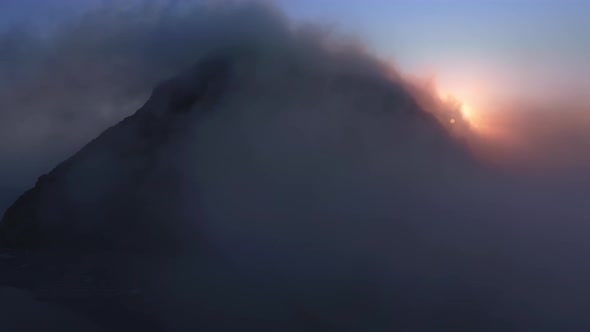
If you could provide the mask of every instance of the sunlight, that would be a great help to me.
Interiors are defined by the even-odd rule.
[[[464,103],[463,103],[461,107],[461,112],[464,118],[469,121],[470,120],[473,118],[473,113],[472,109],[468,104]]]
[[[451,93],[444,89],[438,88],[436,93],[437,93],[439,99],[446,105],[451,108],[458,110],[460,113],[459,119],[455,117],[448,118],[451,125],[455,125],[459,121],[469,124],[470,127],[474,129],[479,129],[481,125],[481,119],[477,112],[472,101],[473,99],[472,97],[468,99],[464,90],[462,94]]]

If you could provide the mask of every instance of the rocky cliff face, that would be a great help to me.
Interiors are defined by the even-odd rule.
[[[189,111],[199,113],[211,108],[219,99],[229,74],[231,63],[222,57],[212,57],[202,61],[187,73],[162,83],[154,91],[146,105],[135,114],[107,130],[76,154],[56,167],[53,171],[40,177],[34,187],[22,195],[6,212],[0,226],[0,242],[7,247],[24,247],[28,248],[62,246],[93,247],[144,247],[154,239],[173,241],[182,235],[176,227],[172,212],[179,195],[181,185],[174,171],[166,172],[162,159],[163,150],[176,144]],[[184,228],[181,232],[190,232],[190,228]]]
[[[240,45],[217,50],[199,60],[192,69],[159,85],[141,110],[107,130],[40,180],[8,209],[0,225],[0,245],[10,258],[0,259],[0,284],[28,290],[40,299],[79,313],[109,330],[142,329],[165,331],[231,331],[236,330],[323,331],[327,329],[358,331],[370,325],[380,332],[409,323],[391,318],[384,280],[393,277],[389,262],[430,267],[428,255],[409,259],[406,251],[420,243],[422,250],[453,258],[454,238],[436,230],[454,224],[453,203],[464,188],[455,180],[466,175],[471,161],[469,154],[430,115],[422,111],[404,87],[381,63],[359,53],[319,47],[312,52],[296,43],[289,47]],[[397,279],[411,280],[430,271],[411,270],[401,277],[394,263]],[[444,227],[437,217],[445,214]]]
[[[287,57],[275,50],[265,53],[244,49],[208,56],[184,74],[160,84],[145,105],[133,115],[107,130],[76,154],[39,179],[34,187],[22,195],[6,212],[0,226],[0,244],[5,247],[78,247],[147,248],[156,243],[174,246],[198,241],[202,215],[196,207],[205,201],[199,197],[217,186],[223,187],[228,176],[241,176],[250,180],[267,172],[268,176],[290,173],[297,179],[306,181],[333,166],[334,173],[326,175],[326,180],[339,172],[349,172],[352,177],[376,175],[367,168],[392,166],[402,172],[413,171],[431,164],[428,158],[449,158],[442,150],[460,150],[431,117],[420,110],[401,85],[383,75],[379,63],[336,56],[338,63],[308,63],[300,56]],[[226,138],[212,132],[211,128],[222,125],[225,120]],[[236,188],[242,180],[235,178],[233,193],[228,193],[228,199],[241,199],[233,196],[244,188]],[[306,164],[299,175],[290,170],[294,165],[286,160]],[[224,175],[225,162],[235,163]],[[201,177],[217,180],[221,183],[196,180]],[[215,176],[205,173],[207,166]],[[413,158],[422,163],[411,165]],[[269,183],[272,191],[278,183]],[[223,146],[224,140],[233,144]],[[324,186],[321,182],[309,185]],[[256,153],[262,160],[254,160]]]

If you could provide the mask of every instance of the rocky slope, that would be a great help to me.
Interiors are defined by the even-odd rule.
[[[146,249],[156,242],[172,246],[198,241],[199,222],[194,215],[180,215],[179,210],[186,211],[188,193],[199,195],[199,184],[195,180],[201,161],[214,149],[235,149],[234,156],[250,148],[265,154],[263,158],[298,158],[302,162],[314,162],[320,167],[310,172],[321,172],[321,167],[335,167],[335,171],[351,172],[350,167],[360,167],[361,158],[383,158],[383,160],[366,160],[366,167],[383,167],[399,158],[400,174],[391,173],[401,180],[405,175],[401,172],[416,171],[443,160],[436,168],[441,169],[454,158],[469,159],[460,148],[429,115],[421,111],[401,84],[382,76],[377,63],[360,63],[369,67],[367,72],[357,72],[359,64],[347,59],[339,59],[343,63],[326,68],[310,68],[298,58],[277,64],[277,54],[255,54],[246,51],[240,55],[212,55],[184,74],[163,83],[155,89],[150,99],[139,111],[106,131],[52,171],[40,177],[34,187],[22,195],[6,212],[0,224],[0,245],[6,247],[89,247]],[[243,132],[246,139],[268,140],[268,145],[285,144],[280,150],[268,150],[258,142],[251,142],[251,146],[218,147],[192,142],[201,123],[216,122],[227,118],[228,128],[240,120],[239,127],[253,121],[250,128],[234,127],[230,139]],[[253,136],[258,129],[288,132],[292,137]],[[317,147],[322,145],[327,153],[325,162],[317,160]],[[260,163],[251,167],[260,167],[254,172],[264,172],[267,165]],[[280,172],[288,171],[289,165],[276,163]],[[208,166],[218,169],[223,166],[224,160],[213,160],[221,164]],[[304,152],[305,145],[315,144],[317,139],[317,145]],[[327,156],[336,149],[351,149],[336,152],[335,156]],[[190,205],[200,204],[197,197]],[[301,135],[302,142],[293,142]],[[383,154],[379,148],[390,149]],[[355,176],[368,171],[361,169]],[[297,174],[309,179],[309,174]],[[287,149],[294,149],[290,157]]]
[[[400,81],[379,62],[359,53],[321,48],[303,51],[296,45],[290,48],[238,46],[213,52],[184,73],[159,85],[142,109],[106,131],[38,181],[9,208],[0,224],[0,245],[8,255],[0,261],[3,271],[0,284],[30,291],[39,301],[72,311],[106,330],[225,331],[240,329],[293,331],[358,330],[384,331],[415,324],[428,328],[422,313],[450,323],[445,312],[462,309],[445,301],[435,301],[436,310],[425,308],[416,316],[390,316],[389,277],[398,279],[395,289],[408,293],[404,280],[427,278],[442,262],[429,266],[430,255],[407,257],[408,249],[416,246],[444,260],[456,260],[455,238],[440,230],[452,227],[461,211],[452,208],[468,183],[456,181],[469,175],[473,162],[464,148],[452,139],[432,116],[422,111]],[[451,301],[467,294],[448,294]],[[410,310],[411,303],[404,303],[398,310]],[[473,225],[462,231],[476,232]],[[417,263],[422,268],[405,269]]]

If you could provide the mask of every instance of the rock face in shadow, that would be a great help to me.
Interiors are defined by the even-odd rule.
[[[191,229],[175,230],[173,214],[165,215],[172,209],[179,193],[178,180],[173,171],[163,175],[158,159],[162,149],[169,145],[174,145],[182,131],[187,112],[204,112],[213,107],[222,95],[231,72],[231,61],[223,56],[213,56],[202,60],[184,74],[161,83],[144,106],[134,114],[107,130],[73,156],[56,167],[53,171],[40,177],[33,188],[24,193],[6,212],[0,224],[0,246],[12,248],[49,248],[53,247],[100,248],[147,248],[156,238],[171,243]]]
[[[40,177],[34,187],[23,194],[6,212],[0,224],[0,246],[11,248],[43,248],[62,247],[85,248],[122,248],[143,250],[199,242],[199,222],[192,214],[183,215],[187,192],[199,193],[198,185],[187,172],[186,148],[203,118],[210,116],[225,116],[230,113],[223,108],[241,108],[234,115],[251,117],[255,128],[256,117],[266,117],[274,112],[282,116],[294,114],[287,125],[309,126],[298,121],[311,114],[309,128],[299,128],[300,132],[310,130],[319,139],[332,138],[320,136],[332,135],[335,140],[332,126],[350,125],[338,122],[352,116],[385,118],[393,124],[392,131],[401,131],[393,139],[401,141],[414,137],[429,139],[426,143],[463,153],[430,116],[420,110],[402,85],[371,72],[359,72],[336,65],[332,68],[308,68],[301,60],[277,64],[274,55],[239,53],[231,55],[213,55],[205,58],[185,73],[160,84],[145,105],[133,115],[110,128],[52,171]],[[400,159],[410,163],[402,154],[414,157],[415,151],[407,151],[407,146],[399,146]],[[360,144],[364,137],[347,136]],[[270,70],[259,69],[266,66],[265,61],[269,61]],[[195,199],[189,204],[198,205],[200,199]],[[191,163],[200,163],[191,155]],[[270,146],[274,138],[266,137]],[[421,131],[412,133],[412,126]],[[350,135],[338,131],[335,135]],[[314,150],[307,154],[313,158]],[[401,125],[392,121],[404,121]],[[368,127],[360,130],[373,130]]]
[[[429,309],[405,320],[391,317],[389,310],[412,310],[390,301],[392,294],[405,288],[404,282],[432,272],[411,270],[400,277],[397,262],[409,262],[406,250],[422,240],[422,250],[451,258],[455,247],[453,238],[421,239],[418,229],[441,230],[437,217],[444,213],[451,224],[454,219],[446,204],[464,189],[454,181],[470,167],[472,160],[462,145],[454,141],[432,116],[421,110],[400,81],[385,74],[387,69],[377,61],[350,52],[267,49],[239,48],[205,57],[188,71],[159,85],[142,109],[109,129],[39,180],[8,209],[0,225],[0,246],[14,257],[0,261],[0,284],[30,290],[37,298],[87,318],[104,330],[207,331],[263,330],[288,331],[389,331],[397,327],[404,328],[431,314]],[[442,300],[437,314],[444,319],[448,304]],[[389,277],[401,280],[391,292]]]

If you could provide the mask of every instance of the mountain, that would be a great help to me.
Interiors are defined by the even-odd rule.
[[[187,73],[164,82],[156,88],[146,105],[135,114],[107,130],[76,154],[56,167],[53,171],[40,177],[34,187],[22,195],[7,211],[0,226],[1,242],[3,246],[25,248],[61,246],[91,247],[95,246],[131,247],[150,244],[154,236],[167,241],[176,241],[171,236],[176,226],[169,216],[180,187],[173,171],[163,175],[165,167],[159,157],[163,154],[162,150],[175,142],[182,133],[186,115],[193,107],[195,113],[203,112],[217,102],[227,76],[230,64],[224,59],[216,57],[201,62]],[[179,236],[191,229],[186,228],[174,235]]]
[[[21,296],[67,309],[110,331],[135,329],[162,331],[202,330],[231,331],[238,329],[291,331],[360,330],[384,331],[396,326],[430,326],[418,316],[391,317],[387,276],[399,280],[421,280],[441,263],[430,265],[430,254],[409,259],[406,250],[420,244],[420,250],[455,260],[455,238],[440,230],[453,227],[458,212],[449,208],[465,186],[474,162],[462,144],[454,140],[434,117],[420,108],[399,77],[383,64],[357,51],[327,47],[301,48],[296,44],[288,48],[256,45],[239,45],[212,51],[183,73],[160,84],[143,107],[96,138],[49,173],[44,175],[7,210],[0,224],[0,245],[3,249],[1,285],[27,290],[33,294]],[[455,305],[441,302],[437,325]],[[419,270],[401,268],[415,262]],[[395,274],[388,266],[394,260]],[[399,291],[407,292],[401,281]],[[31,300],[35,308],[43,306]],[[442,214],[447,222],[439,223]]]
[[[259,124],[280,132],[286,126],[299,126],[291,137],[273,137],[271,133],[249,146],[236,146],[234,157],[245,149],[267,149],[260,144],[280,144],[282,139],[289,140],[277,151],[261,151],[266,161],[277,158],[273,165],[286,172],[289,164],[280,164],[286,158],[300,157],[299,162],[313,162],[311,172],[336,163],[334,171],[347,167],[359,167],[362,158],[384,158],[382,166],[393,161],[390,157],[400,158],[396,167],[411,163],[410,158],[419,158],[421,164],[410,164],[412,172],[429,165],[428,158],[450,157],[440,149],[461,150],[436,121],[419,108],[401,84],[389,79],[382,74],[377,63],[362,64],[373,67],[366,72],[356,72],[358,68],[346,67],[348,59],[341,59],[343,65],[324,68],[310,68],[298,58],[277,64],[277,54],[235,53],[239,55],[218,54],[206,57],[185,73],[160,84],[145,105],[133,115],[107,130],[73,156],[39,178],[35,186],[22,195],[6,212],[0,226],[0,246],[16,248],[60,247],[148,249],[159,243],[165,247],[198,242],[199,226],[198,213],[181,215],[180,210],[186,210],[187,197],[194,195],[191,206],[199,205],[199,185],[191,172],[199,169],[199,160],[212,152],[208,149],[229,149],[195,143],[193,152],[189,150],[200,124],[226,118],[228,127],[249,117],[253,125],[249,128],[238,128],[227,135],[233,139],[242,130],[255,130]],[[371,139],[391,139],[383,147],[391,150],[384,154],[370,150],[378,148]],[[327,157],[332,151],[335,155],[324,161],[312,159],[317,157],[317,147],[323,144]],[[269,165],[249,163],[236,157],[234,162],[261,168],[252,172],[264,172]],[[220,165],[208,165],[216,169],[223,167],[224,160],[216,160]],[[377,160],[367,160],[366,167],[372,167]],[[196,154],[198,148],[206,149],[202,157]],[[310,179],[310,174],[292,174]],[[382,137],[362,137],[369,134],[376,134]],[[316,143],[315,147],[305,150],[305,146]],[[267,68],[264,62],[275,60]],[[294,149],[290,157],[287,149]]]

